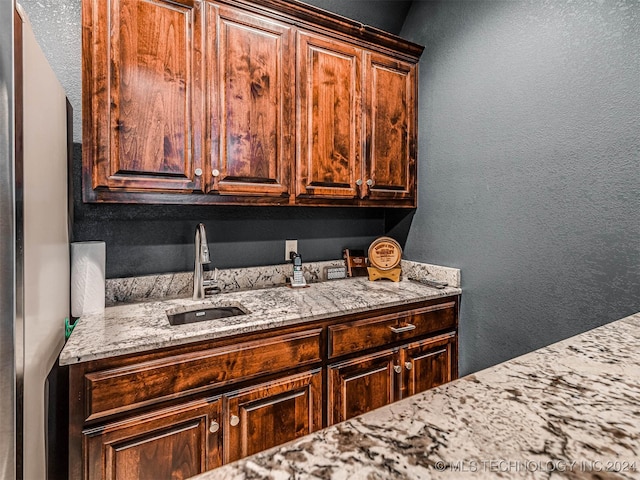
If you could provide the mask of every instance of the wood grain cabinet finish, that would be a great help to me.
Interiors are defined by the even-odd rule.
[[[222,465],[222,432],[214,426],[222,419],[222,402],[219,397],[185,404],[177,408],[167,408],[149,414],[136,416],[125,421],[111,423],[95,428],[86,429],[83,433],[86,450],[86,478],[90,480],[106,479],[111,480],[135,480],[146,479],[153,480],[187,478]]]
[[[366,198],[375,201],[387,199],[399,199],[408,200],[415,199],[416,178],[416,115],[415,111],[417,94],[416,65],[387,56],[368,52],[366,56],[366,109],[365,172]]]
[[[203,184],[195,172],[202,169],[202,77],[200,65],[202,61],[202,4],[196,0],[169,1],[165,0],[88,0],[83,2],[83,162],[85,199],[96,200],[96,189],[163,192],[181,191],[186,192],[202,190]]]
[[[207,4],[208,32],[207,64],[211,81],[208,97],[210,103],[211,145],[208,191],[231,195],[262,195],[281,196],[288,201],[290,182],[290,164],[293,157],[295,117],[293,85],[294,79],[294,36],[289,25],[245,13],[237,9]]]
[[[265,371],[285,371],[292,365],[304,366],[320,361],[320,328],[286,335],[280,335],[259,341],[242,342],[226,347],[217,347],[198,351],[167,356],[130,365],[85,374],[86,404],[86,420],[93,420],[133,408],[146,406],[168,399],[192,394],[218,386],[223,386],[263,375]],[[139,388],[140,383],[145,385],[144,389]]]
[[[399,386],[399,378],[393,369],[397,361],[397,350],[387,350],[328,366],[328,425],[343,421],[393,402],[398,396],[396,391]]]
[[[417,63],[423,48],[417,45],[293,0],[83,0],[83,199],[88,202],[293,205],[415,206]]]
[[[454,331],[436,337],[418,341],[394,349],[363,356],[347,361],[333,364],[328,366],[328,424],[337,423],[448,382],[457,378],[457,337]]]
[[[459,295],[317,320],[270,330],[74,364],[69,367],[69,480],[148,478],[158,480],[187,477],[291,440],[457,378],[457,336]]]
[[[332,359],[350,353],[377,347],[383,347],[388,344],[400,341],[405,341],[445,329],[455,328],[457,320],[457,304],[453,300],[410,310],[406,312],[382,315],[355,321],[328,326],[328,356]]]
[[[225,421],[229,424],[224,458],[226,462],[234,461],[318,430],[322,425],[322,374],[320,369],[298,375],[294,375],[227,394]]]
[[[402,397],[407,397],[438,386],[457,378],[457,363],[455,359],[455,353],[457,349],[457,337],[454,331],[443,335],[406,345],[401,350],[401,364],[403,372]]]
[[[362,51],[346,43],[334,41],[326,38],[300,33],[298,39],[298,64],[299,146],[297,169],[297,196],[356,199],[359,191],[356,182],[361,181],[361,87]]]

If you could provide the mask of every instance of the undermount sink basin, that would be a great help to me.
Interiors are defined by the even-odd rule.
[[[186,310],[183,308],[171,310],[166,312],[170,325],[181,325],[209,320],[220,319],[241,315],[245,315],[249,311],[238,305],[212,306],[208,307],[201,305],[196,308]]]

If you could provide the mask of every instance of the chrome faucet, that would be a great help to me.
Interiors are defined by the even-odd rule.
[[[199,223],[196,228],[195,235],[195,260],[194,273],[193,296],[193,300],[204,299],[205,297],[205,286],[212,287],[217,283],[215,278],[209,281],[204,281],[203,265],[210,263],[210,258],[204,223]]]

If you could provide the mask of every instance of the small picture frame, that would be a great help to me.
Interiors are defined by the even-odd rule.
[[[343,256],[347,269],[347,274],[349,277],[360,276],[364,276],[368,275],[367,268],[367,259],[365,255],[364,250],[352,249],[343,249]]]

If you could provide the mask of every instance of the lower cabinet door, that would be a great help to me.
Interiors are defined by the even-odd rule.
[[[393,349],[375,353],[328,366],[328,425],[340,422],[393,402],[398,398],[399,382],[400,380],[397,349]]]
[[[403,377],[402,397],[413,395],[448,382],[455,378],[455,350],[456,334],[452,333],[439,336],[426,340],[409,344],[402,348]]]
[[[234,392],[226,395],[225,419],[226,437],[224,462],[231,462],[305,435],[322,428],[322,373],[320,368],[306,373],[289,376]]]
[[[89,480],[105,479],[112,480],[148,480],[181,479],[190,477],[221,465],[221,398],[216,397],[161,410],[122,421],[108,424],[84,431],[85,471]]]

